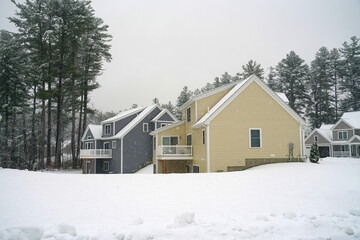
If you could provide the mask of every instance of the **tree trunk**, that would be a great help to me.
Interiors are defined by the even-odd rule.
[[[23,142],[24,158],[24,166],[27,165],[28,161],[28,156],[27,152],[28,154],[27,141],[27,135],[26,118],[25,109],[23,109]]]
[[[63,78],[62,73],[62,65],[60,68],[59,82],[58,87],[57,105],[56,128],[56,137],[55,156],[55,168],[58,169],[60,168],[61,164],[61,141],[62,121],[62,109],[63,105],[62,96],[62,82]]]
[[[79,121],[78,126],[78,133],[77,146],[76,157],[78,160],[80,156],[81,142],[81,138],[83,134],[82,130],[82,126],[83,104],[83,90],[81,94],[80,105]],[[78,162],[79,164],[79,161]]]
[[[38,168],[42,170],[45,156],[45,145],[46,127],[46,123],[45,119],[46,115],[45,116],[46,108],[46,102],[44,97],[43,95],[42,101],[42,105],[41,124],[41,136],[40,159]],[[42,88],[45,93],[45,80],[43,80],[42,84]]]
[[[35,84],[34,87],[34,94],[33,105],[32,120],[31,141],[31,148],[30,152],[31,152],[30,158],[32,166],[35,162],[37,153],[36,144],[37,143],[35,129],[35,124],[36,118],[35,120],[36,112],[36,100],[37,88]]]
[[[75,103],[76,99],[75,92],[75,77],[73,73],[72,80],[72,88],[71,92],[72,98],[71,102],[72,114],[72,119],[71,138],[71,142],[72,160],[73,161],[72,164],[73,168],[77,168],[78,166],[78,160],[76,156],[76,144],[75,135],[76,130],[75,115]]]

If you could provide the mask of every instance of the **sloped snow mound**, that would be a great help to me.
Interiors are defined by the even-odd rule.
[[[37,240],[42,239],[43,234],[44,230],[42,228],[30,227],[25,227],[21,228],[11,228],[1,231],[0,232],[0,239],[3,240]]]
[[[177,227],[184,227],[186,226],[194,223],[195,213],[193,212],[185,212],[180,215],[176,216],[174,220],[174,226]]]

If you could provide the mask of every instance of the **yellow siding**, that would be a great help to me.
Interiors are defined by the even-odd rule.
[[[210,126],[210,146],[211,172],[222,171],[227,171],[227,166],[245,166],[245,158],[288,158],[288,147],[289,143],[294,143],[294,151],[293,156],[297,158],[300,153],[300,142],[299,123],[254,81],[211,121]],[[262,148],[250,148],[249,143],[249,128],[261,128],[262,144]]]
[[[200,120],[202,116],[204,116],[208,111],[208,107],[210,109],[227,94],[232,88],[225,90],[207,97],[199,100],[197,102],[197,108],[198,116],[197,114],[198,119],[196,120]]]

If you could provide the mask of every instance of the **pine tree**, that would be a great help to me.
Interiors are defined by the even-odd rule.
[[[310,151],[310,155],[309,158],[312,163],[318,163],[319,159],[319,153],[318,146],[316,142],[314,142],[311,147]]]
[[[276,74],[275,69],[271,66],[269,69],[269,73],[267,78],[266,79],[268,85],[273,91],[280,92],[282,91],[282,87],[280,83],[276,81],[279,79],[277,77],[276,79]]]
[[[343,44],[343,48],[339,49],[343,60],[342,63],[342,73],[343,79],[341,82],[341,90],[344,96],[341,104],[344,111],[356,111],[360,110],[360,39],[355,36],[353,36],[350,43],[344,42]]]
[[[261,64],[257,64],[257,62],[252,60],[249,61],[249,62],[242,66],[243,73],[239,74],[243,79],[245,79],[249,77],[254,74],[259,77],[259,78],[263,80],[264,78],[264,70],[261,66]]]
[[[299,56],[292,50],[290,53],[286,55],[286,58],[282,59],[280,63],[276,67],[276,80],[277,84],[282,86],[281,88],[281,92],[285,93],[285,94],[289,100],[289,106],[293,108],[298,114],[303,115],[306,108],[306,104],[308,100],[308,91],[307,87],[308,77],[309,68]]]
[[[315,60],[313,60],[311,64],[310,85],[310,106],[308,106],[308,116],[310,117],[310,121],[314,127],[320,127],[321,123],[329,124],[335,122],[335,118],[333,91],[333,81],[331,77],[330,53],[326,47],[321,47],[317,53],[316,52]]]
[[[334,118],[334,122],[338,121],[338,120],[340,116],[339,97],[339,88],[341,72],[341,62],[339,50],[335,48],[330,51],[330,55],[329,62],[330,72],[329,72],[332,83],[333,98]]]
[[[175,115],[176,114],[175,110],[175,106],[170,102],[172,101],[169,101],[168,104],[164,104],[160,106],[162,106],[162,108],[166,109],[171,112],[171,113]]]
[[[231,75],[228,74],[228,72],[225,72],[220,79],[220,85],[224,85],[230,83],[232,80],[233,79]]]

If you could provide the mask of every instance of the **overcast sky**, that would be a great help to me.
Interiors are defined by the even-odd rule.
[[[258,0],[247,1],[235,0],[173,0],[92,0],[96,16],[102,18],[109,27],[109,32],[113,37],[111,53],[113,58],[112,63],[104,63],[104,73],[97,78],[101,86],[91,94],[92,106],[103,111],[118,111],[129,107],[133,104],[149,105],[156,96],[161,103],[174,102],[185,84],[192,90],[201,87],[226,71],[232,76],[241,71],[241,66],[253,59],[262,65],[264,69],[274,66],[293,50],[309,64],[313,59],[316,52],[322,45],[330,48],[339,47],[352,36],[360,37],[360,0],[322,0],[280,1]],[[15,30],[6,18],[14,14],[15,9],[10,0],[0,0],[0,29]]]

